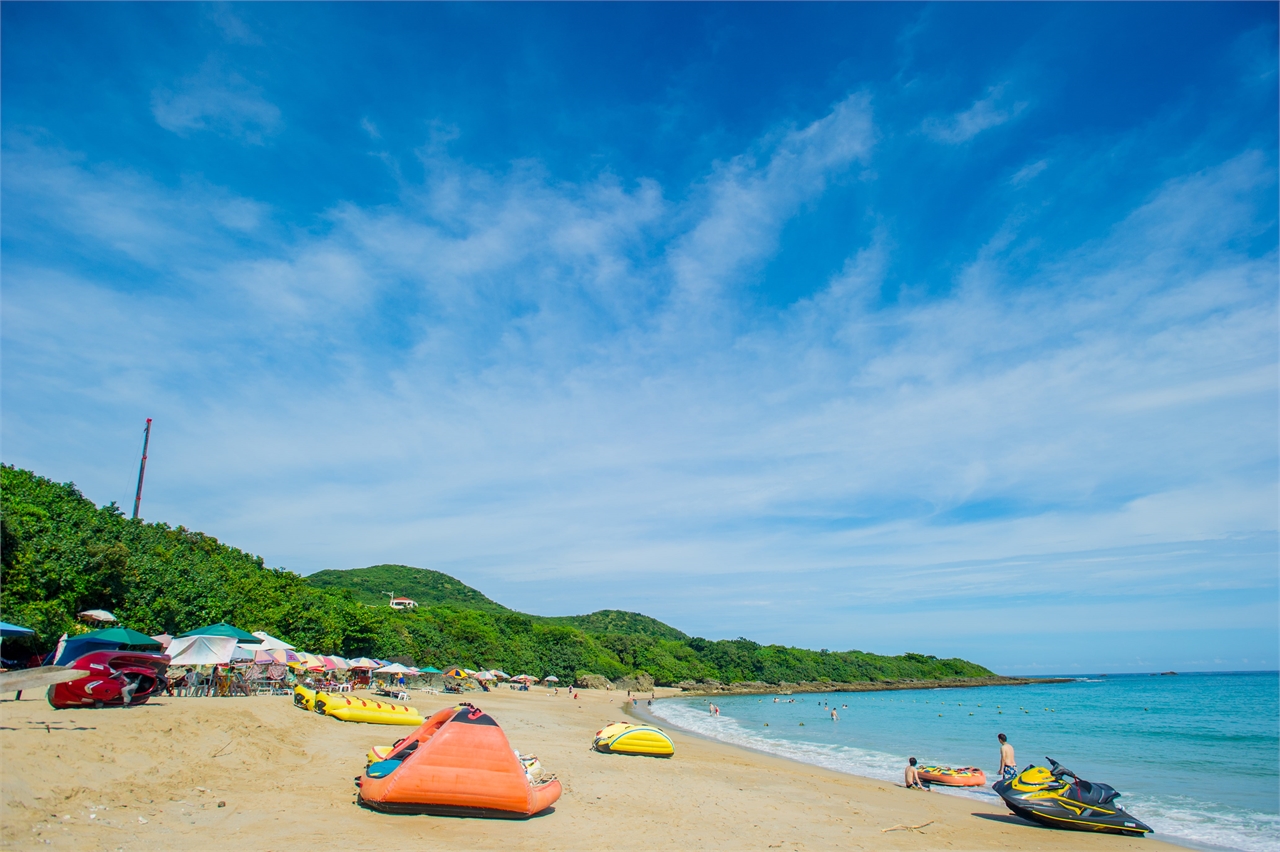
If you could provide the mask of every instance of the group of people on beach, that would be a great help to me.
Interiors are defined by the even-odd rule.
[[[1013,746],[1008,741],[1005,733],[998,733],[997,738],[1000,745],[1000,763],[999,770],[1000,780],[1008,780],[1017,775],[1017,765]],[[917,758],[911,755],[908,759],[908,765],[905,770],[904,777],[905,786],[909,789],[929,789],[927,783],[920,778],[917,769]]]

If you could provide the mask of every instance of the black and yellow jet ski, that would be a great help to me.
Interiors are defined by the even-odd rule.
[[[1030,765],[1015,777],[995,783],[993,789],[1017,816],[1052,827],[1136,836],[1143,836],[1152,831],[1150,827],[1126,812],[1114,803],[1120,794],[1110,786],[1083,780],[1051,758],[1047,758],[1052,769]]]

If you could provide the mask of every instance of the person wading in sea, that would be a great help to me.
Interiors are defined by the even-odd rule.
[[[999,771],[1002,779],[1009,779],[1017,775],[1017,771],[1015,755],[1013,746],[1009,744],[1004,733],[999,733],[997,737],[1001,744],[1000,749],[1000,767]]]

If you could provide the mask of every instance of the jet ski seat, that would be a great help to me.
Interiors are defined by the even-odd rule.
[[[1076,778],[1076,800],[1087,804],[1103,806],[1109,805],[1119,794],[1115,789],[1106,784],[1091,782]]]

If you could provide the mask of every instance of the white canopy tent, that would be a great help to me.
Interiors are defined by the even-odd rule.
[[[236,651],[236,639],[232,637],[205,636],[176,637],[170,644],[167,650],[171,666],[191,666],[225,664],[231,661]]]

